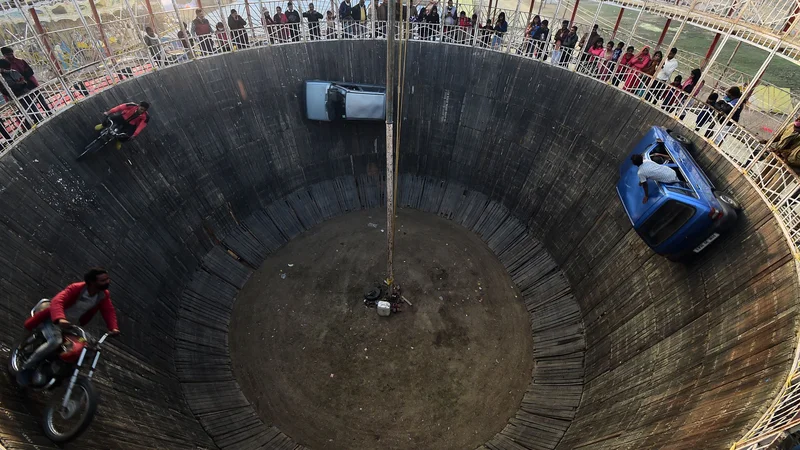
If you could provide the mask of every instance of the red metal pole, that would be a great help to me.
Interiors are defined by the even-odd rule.
[[[251,33],[254,37],[255,39],[255,34],[254,27],[249,6],[249,4],[248,0],[245,0],[244,3],[247,15],[247,19],[250,29]]]
[[[102,26],[99,14],[96,7],[94,0],[88,0],[94,18],[98,27],[99,33],[104,45],[106,56],[110,57],[111,55],[110,46]]]
[[[487,20],[490,16],[491,18],[492,4],[492,0],[489,0],[489,7],[487,15]],[[480,20],[480,19],[481,18],[477,19]]]
[[[198,8],[198,9],[202,9],[203,8],[202,3],[202,1],[201,0],[197,0]]]
[[[570,22],[571,24],[574,23],[574,22],[579,4],[580,2],[580,0],[575,0],[575,4],[571,15]]]
[[[800,13],[800,7],[797,7],[794,11],[793,15],[789,18],[785,26],[783,27],[782,32],[784,33],[788,31],[790,29],[796,18]]]
[[[63,75],[61,67],[57,60],[49,42],[46,34],[41,24],[37,13],[32,6],[29,11],[34,23],[34,25],[41,39],[42,43],[46,50],[55,68],[59,75]]]
[[[158,31],[156,28],[154,17],[154,15],[151,4],[150,0],[145,0],[146,6],[148,13],[150,21],[151,26],[156,34]]]
[[[709,59],[714,51],[716,46],[718,43],[721,36],[719,33],[715,34],[715,35],[704,59],[707,60]]]
[[[527,22],[530,23],[531,19],[532,12],[534,7],[534,1],[536,0],[531,0],[531,1],[529,9]]]
[[[614,39],[618,30],[620,24],[625,10],[624,8],[620,8],[620,10],[616,21],[613,29],[611,39]]]
[[[668,31],[669,27],[671,23],[671,18],[667,18],[665,25],[659,38],[656,48],[659,48],[663,42],[664,39]]]

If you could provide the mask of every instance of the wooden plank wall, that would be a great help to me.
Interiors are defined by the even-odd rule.
[[[125,334],[110,347],[98,376],[103,400],[96,423],[75,448],[211,448],[215,445],[188,407],[177,374],[177,322],[186,288],[200,269],[218,278],[222,270],[205,257],[221,242],[246,261],[255,261],[304,229],[299,224],[337,214],[328,202],[303,210],[304,197],[289,199],[288,194],[307,189],[311,196],[335,186],[337,203],[351,209],[381,205],[383,125],[366,123],[322,124],[303,120],[302,80],[315,78],[383,83],[384,43],[366,41],[301,44],[249,50],[164,69],[78,103],[43,126],[0,159],[0,309],[7,324],[20,324],[31,304],[75,280],[88,265],[101,264],[112,269],[114,297]],[[581,312],[586,340],[584,387],[577,413],[558,448],[726,448],[758,418],[778,390],[795,348],[797,279],[787,245],[771,214],[740,174],[710,149],[699,159],[721,187],[731,189],[748,205],[741,225],[690,266],[673,265],[652,254],[632,232],[613,191],[618,163],[649,124],[676,125],[642,102],[596,82],[533,61],[469,48],[413,43],[409,45],[400,172],[426,181],[427,190],[409,194],[409,201],[430,212],[460,194],[446,187],[462,184],[469,194],[464,209],[441,212],[473,229],[480,224],[470,212],[482,202],[507,209],[560,266]],[[118,152],[109,149],[79,164],[72,159],[86,143],[100,112],[126,100],[150,100],[152,120],[143,134]],[[6,383],[0,384],[0,442],[8,448],[48,447],[38,431],[38,408]],[[0,328],[0,341],[5,351],[19,335],[19,327]],[[258,245],[235,229],[263,224]],[[295,219],[279,223],[264,218],[296,206]]]
[[[271,425],[262,422],[248,400],[242,394],[232,372],[226,337],[232,308],[238,291],[267,255],[299,233],[314,227],[326,219],[382,201],[383,194],[381,177],[375,177],[366,185],[353,178],[322,182],[294,192],[243,220],[241,225],[216,236],[221,243],[210,251],[182,294],[176,332],[175,364],[187,403],[213,440],[221,449],[299,449],[303,447]],[[399,206],[421,210],[453,220],[478,234],[499,258],[521,291],[531,319],[535,363],[529,388],[515,417],[486,444],[486,449],[554,448],[563,436],[576,412],[582,393],[585,345],[580,311],[566,278],[542,245],[528,234],[525,227],[506,208],[479,192],[470,191],[463,184],[401,174]]]

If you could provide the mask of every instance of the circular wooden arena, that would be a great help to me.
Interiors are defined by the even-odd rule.
[[[648,103],[595,80],[541,62],[470,47],[411,42],[407,60],[438,63],[410,65],[405,77],[398,202],[400,218],[398,276],[415,308],[385,319],[359,304],[365,284],[379,282],[383,263],[385,131],[382,123],[319,123],[303,119],[302,81],[316,79],[384,84],[384,41],[320,42],[256,48],[163,68],[83,100],[49,119],[0,158],[0,280],[7,323],[21,323],[34,300],[51,295],[93,264],[108,267],[123,334],[105,352],[96,378],[103,402],[90,429],[70,449],[492,449],[728,449],[752,428],[775,400],[791,370],[796,347],[798,280],[791,248],[774,214],[742,172],[707,143]],[[699,163],[720,189],[729,190],[745,205],[742,221],[689,264],[674,264],[653,253],[634,232],[615,192],[619,163],[652,124],[671,128],[697,141]],[[109,149],[80,162],[73,161],[101,111],[119,102],[146,98],[153,106],[147,131],[118,151]],[[39,432],[40,404],[2,382],[0,441],[7,448],[54,448]],[[8,325],[0,334],[5,349],[18,337],[19,329]]]

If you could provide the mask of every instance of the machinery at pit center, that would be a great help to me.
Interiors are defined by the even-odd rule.
[[[404,305],[413,306],[411,302],[402,295],[402,290],[400,285],[396,283],[391,283],[387,280],[383,282],[388,286],[384,291],[383,285],[375,285],[364,293],[364,304],[368,307],[375,307],[379,316],[387,317],[394,313],[402,312]]]

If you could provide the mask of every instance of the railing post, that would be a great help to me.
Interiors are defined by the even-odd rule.
[[[636,30],[641,19],[647,4],[647,0],[643,1],[642,6],[640,10],[628,35],[628,39],[627,40],[629,44],[627,45],[632,45]]]
[[[105,47],[105,53],[107,57],[111,57],[112,55],[110,44],[105,34],[102,24],[101,19],[97,10],[94,0],[87,0],[90,6],[94,20],[95,20],[99,34],[103,43]],[[76,8],[78,7],[76,3]]]
[[[620,7],[620,10],[615,23],[611,36],[611,40],[615,39],[617,32],[623,16],[625,9],[624,7]]]
[[[479,0],[478,9],[476,12],[476,22],[474,25],[473,34],[473,38],[472,47],[478,47],[478,42],[480,38],[481,30],[480,23],[481,19],[481,15],[483,4],[483,0]]]
[[[158,32],[155,21],[154,14],[152,9],[151,0],[145,0],[146,10],[147,8],[150,25],[156,33]]]
[[[249,1],[248,0],[244,0],[244,4],[246,11],[247,19],[251,34],[254,42],[256,37],[250,9]]]

